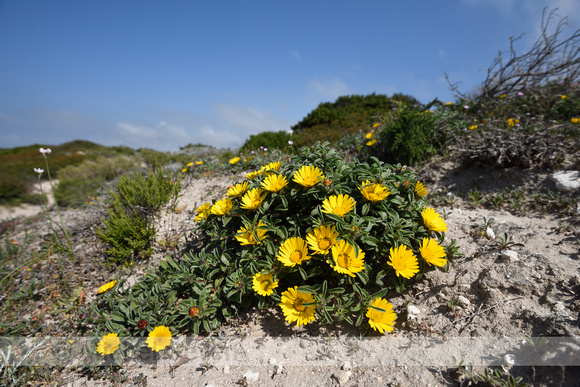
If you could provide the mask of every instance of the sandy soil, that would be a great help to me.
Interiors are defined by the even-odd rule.
[[[159,386],[220,386],[239,385],[272,386],[434,386],[458,385],[467,375],[458,373],[452,358],[473,364],[481,373],[482,367],[501,366],[501,371],[523,376],[534,385],[578,385],[580,364],[580,253],[579,249],[580,229],[579,215],[563,217],[533,213],[517,216],[507,212],[471,207],[456,195],[468,190],[473,181],[492,191],[523,182],[541,187],[550,186],[546,173],[515,170],[498,173],[475,170],[459,172],[449,165],[440,164],[419,172],[431,193],[445,186],[447,194],[457,196],[452,205],[436,208],[445,217],[449,228],[447,238],[456,238],[464,256],[453,261],[449,272],[434,271],[426,274],[410,291],[399,294],[393,292],[386,295],[398,314],[396,329],[391,334],[362,337],[363,331],[344,326],[322,327],[315,323],[299,328],[288,326],[277,310],[243,314],[237,324],[225,327],[214,337],[175,337],[170,349],[160,359],[132,361],[123,366],[124,384]],[[158,222],[158,240],[176,238],[183,245],[182,233],[194,230],[194,209],[203,203],[223,196],[227,187],[242,176],[223,176],[186,181],[176,211],[164,211]],[[94,380],[74,372],[64,372],[60,382],[70,386],[109,385],[110,381]],[[498,240],[504,233],[523,246],[502,249]],[[148,264],[155,265],[163,255],[160,249]],[[494,220],[489,231],[484,228],[484,218]],[[548,338],[548,343],[540,345],[536,339],[541,336]],[[535,347],[525,340],[526,335],[535,339]]]
[[[452,206],[439,208],[449,227],[446,237],[457,239],[463,257],[453,261],[450,272],[430,271],[408,292],[401,294],[391,293],[387,296],[399,314],[395,331],[384,336],[378,335],[362,338],[362,331],[344,327],[320,327],[314,323],[302,328],[289,327],[276,310],[244,316],[237,326],[224,327],[217,337],[178,339],[167,354],[153,364],[138,362],[126,365],[126,376],[132,381],[146,376],[148,386],[176,385],[203,386],[247,385],[266,386],[366,386],[375,385],[398,386],[431,386],[454,385],[467,377],[456,372],[452,358],[473,364],[480,371],[489,366],[503,366],[500,370],[525,377],[535,385],[577,385],[578,368],[561,366],[580,366],[580,327],[579,323],[580,263],[579,248],[580,226],[577,216],[566,218],[550,215],[529,214],[525,216],[516,216],[508,212],[469,207],[463,200],[457,198]],[[184,188],[178,205],[179,213],[166,213],[159,219],[160,239],[193,229],[194,208],[214,198],[221,198],[236,176],[189,181]],[[424,180],[432,182],[431,191],[447,186],[451,196],[465,190],[476,179],[482,187],[497,190],[523,178],[528,184],[549,185],[546,174],[519,171],[504,172],[501,176],[474,170],[457,174],[451,166],[422,170]],[[505,234],[525,246],[502,250],[498,239]],[[525,337],[548,337],[549,342],[539,349],[525,341]],[[484,229],[484,218],[494,220],[489,231]],[[75,384],[95,385],[100,383],[76,379]]]

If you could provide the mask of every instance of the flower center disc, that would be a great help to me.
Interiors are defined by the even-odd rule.
[[[291,254],[290,259],[291,261],[295,263],[300,261],[302,257],[302,253],[299,251],[295,251]]]
[[[324,238],[320,240],[318,245],[321,250],[327,250],[330,246],[330,242],[329,238],[325,237]]]
[[[338,207],[334,209],[333,213],[336,215],[340,216],[340,217],[344,216],[347,212],[345,208],[343,207]]]
[[[260,284],[261,288],[265,291],[268,291],[270,287],[271,283],[269,280],[264,280],[260,282]]]
[[[346,254],[340,254],[337,259],[337,263],[340,267],[344,268],[348,268],[350,260],[350,257]]]
[[[304,300],[300,298],[298,298],[294,301],[293,305],[295,310],[299,312],[302,312],[307,308],[303,306]]]

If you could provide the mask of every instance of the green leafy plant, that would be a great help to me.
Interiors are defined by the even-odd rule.
[[[411,165],[425,160],[442,149],[446,141],[446,135],[444,131],[437,130],[435,125],[436,119],[432,112],[426,110],[431,104],[418,110],[398,104],[394,114],[384,116],[372,131],[367,134],[366,149],[369,154],[385,162],[394,164],[398,163]]]
[[[131,257],[148,257],[152,252],[151,243],[156,233],[153,222],[153,218],[164,204],[177,199],[181,185],[181,180],[178,174],[169,172],[161,169],[157,169],[148,174],[139,172],[122,175],[116,186],[116,191],[110,191],[110,206],[107,210],[108,218],[103,220],[104,228],[97,228],[96,232],[98,237],[109,246],[108,253],[111,260],[115,262],[127,263]]]
[[[159,269],[131,288],[118,287],[104,295],[94,311],[98,316],[99,329],[114,332],[136,332],[135,327],[141,320],[153,325],[164,324],[174,331],[210,332],[242,310],[256,305],[259,309],[280,306],[287,322],[304,325],[316,320],[326,324],[345,323],[360,326],[366,317],[370,326],[381,332],[392,330],[396,315],[391,304],[384,298],[390,288],[401,292],[424,273],[437,267],[447,270],[449,264],[446,257],[452,257],[459,250],[454,241],[443,247],[446,228],[444,220],[429,205],[412,171],[400,165],[392,166],[373,158],[370,164],[355,160],[348,162],[326,144],[317,144],[284,162],[274,162],[248,174],[246,179],[231,186],[223,199],[202,205],[197,209],[203,249],[186,254],[178,260],[168,257],[162,261]]]
[[[497,367],[495,370],[485,367],[481,373],[474,370],[473,365],[471,364],[465,365],[462,361],[458,362],[456,358],[452,356],[453,361],[459,372],[463,373],[471,382],[477,385],[481,382],[484,385],[498,387],[525,387],[529,385],[522,381],[524,377],[515,377],[509,373],[505,374]]]

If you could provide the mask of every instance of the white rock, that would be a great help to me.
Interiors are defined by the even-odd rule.
[[[410,315],[419,315],[421,312],[416,306],[412,305],[408,305],[407,308],[407,313]]]
[[[502,257],[508,259],[512,261],[519,261],[518,255],[515,251],[507,249],[502,251],[501,254]]]
[[[504,355],[503,360],[506,366],[508,367],[512,367],[514,366],[516,362],[516,358],[515,355],[511,354],[507,353],[509,354]]]
[[[492,240],[495,239],[495,234],[492,228],[491,227],[487,227],[485,233],[487,238],[492,239]]]
[[[276,359],[272,357],[273,358],[270,358],[268,362],[270,364],[268,365],[273,365],[277,364],[277,363]]]
[[[229,374],[230,372],[230,367],[229,365],[225,365],[223,369],[223,373],[225,374]]]
[[[344,370],[351,370],[352,368],[352,363],[350,361],[346,361],[342,364],[341,369]]]
[[[339,372],[333,374],[332,377],[337,381],[339,385],[343,385],[347,383],[352,373],[351,371],[337,371]]]
[[[555,172],[549,175],[550,180],[554,182],[557,189],[564,192],[571,192],[580,188],[580,171],[558,171],[560,172]]]
[[[274,367],[274,375],[277,375],[282,373],[283,371],[283,366],[280,364],[276,364]]]
[[[247,382],[256,382],[259,378],[259,372],[246,371],[243,375],[243,379],[244,377]]]
[[[458,298],[458,304],[464,307],[468,307],[470,304],[470,303],[469,299],[461,295]]]

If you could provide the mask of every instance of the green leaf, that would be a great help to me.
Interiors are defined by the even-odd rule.
[[[121,322],[125,322],[126,320],[125,316],[120,312],[118,311],[115,311],[111,312],[110,316],[113,321]]]
[[[303,268],[302,266],[298,266],[298,269],[300,274],[302,278],[302,279],[306,281],[308,278],[308,276],[306,272]]]
[[[359,272],[356,273],[358,277],[365,286],[368,283],[369,279],[368,275],[366,272],[366,268],[365,266],[365,270],[363,270]]]

